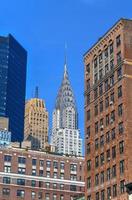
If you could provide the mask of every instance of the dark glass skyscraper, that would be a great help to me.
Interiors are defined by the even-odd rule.
[[[25,99],[26,77],[27,54],[26,50],[15,40],[13,36],[9,34],[7,37],[0,36],[0,116],[8,117],[9,119],[9,131],[11,131],[12,135],[11,141],[21,141],[23,140],[24,130],[24,113]]]

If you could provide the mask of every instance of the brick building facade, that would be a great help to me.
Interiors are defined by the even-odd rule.
[[[86,182],[86,186],[85,199],[90,200],[107,200],[111,199],[120,200],[127,200],[128,198],[125,188],[126,183],[132,182],[132,147],[131,149],[132,137],[131,131],[132,125],[132,113],[131,115],[132,107],[132,20],[124,19],[120,19],[112,28],[108,30],[106,34],[101,38],[88,50],[84,56],[85,70],[85,143],[86,151],[85,155],[86,161],[86,168],[85,172]]]
[[[0,162],[1,160],[0,168],[0,200],[19,200],[17,199],[30,200],[72,200],[84,194],[84,161],[84,157],[71,157],[58,155],[54,154],[50,154],[45,152],[35,151],[18,148],[10,148],[6,149],[0,149]]]

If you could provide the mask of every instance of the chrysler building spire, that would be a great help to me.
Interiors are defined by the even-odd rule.
[[[58,94],[56,99],[55,108],[53,114],[52,136],[51,140],[53,145],[57,146],[57,152],[67,154],[82,155],[82,140],[80,137],[80,131],[78,128],[78,116],[75,98],[71,85],[68,74],[67,66],[67,62],[66,55],[65,56],[64,69],[64,73],[61,85],[59,89]]]

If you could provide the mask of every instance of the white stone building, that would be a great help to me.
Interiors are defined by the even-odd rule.
[[[64,74],[60,89],[59,90],[56,100],[55,108],[53,113],[52,130],[51,143],[56,146],[57,152],[59,153],[73,155],[82,155],[82,140],[80,136],[80,131],[78,128],[78,116],[75,99],[68,76],[67,67],[66,63],[65,62],[64,70]]]

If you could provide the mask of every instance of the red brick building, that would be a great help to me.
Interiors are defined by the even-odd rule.
[[[86,182],[85,199],[90,200],[107,200],[111,199],[120,200],[127,200],[128,197],[125,191],[125,184],[131,182],[132,182],[132,132],[131,134],[132,126],[132,20],[125,19],[121,19],[110,29],[88,50],[84,56],[85,70],[85,137],[86,151],[85,155],[86,161],[86,168],[85,172]]]
[[[28,150],[17,148],[10,148],[6,149],[0,149],[0,163],[1,161],[0,168],[0,200],[16,200],[20,199],[27,200],[67,200],[71,200],[84,195],[84,158],[80,157],[60,156],[61,155],[51,154],[44,152]]]

